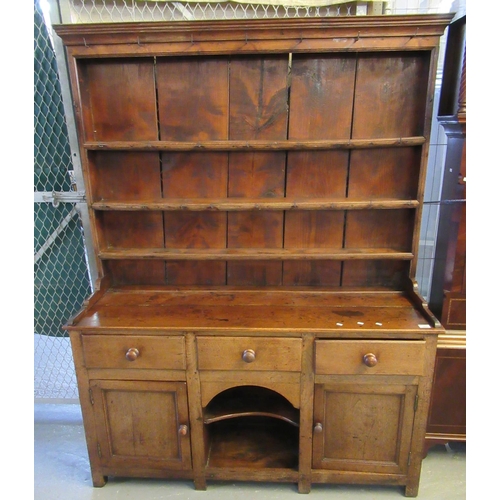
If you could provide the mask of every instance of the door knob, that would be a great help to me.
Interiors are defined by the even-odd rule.
[[[246,349],[243,353],[242,355],[242,359],[247,363],[250,363],[256,360],[256,354],[254,350],[250,349]]]
[[[128,361],[134,361],[138,358],[139,354],[139,350],[136,348],[131,348],[126,352],[125,356]]]
[[[376,358],[375,354],[371,353],[368,353],[363,356],[363,363],[368,367],[374,367],[378,362],[377,358]]]

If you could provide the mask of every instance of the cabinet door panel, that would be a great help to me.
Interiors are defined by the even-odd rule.
[[[334,385],[317,385],[315,389],[315,404],[314,413],[315,431],[313,439],[313,467],[331,470],[406,474],[413,422],[416,386],[396,385],[371,385],[336,384]],[[318,429],[318,423],[322,425],[322,431]]]
[[[97,427],[99,447],[102,465],[121,468],[129,467],[179,469],[191,469],[190,445],[189,435],[182,435],[181,426],[188,426],[188,411],[185,382],[159,382],[115,381],[92,381],[91,388]]]

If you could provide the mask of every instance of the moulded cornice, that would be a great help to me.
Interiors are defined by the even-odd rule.
[[[428,15],[355,16],[351,17],[283,19],[267,19],[238,21],[232,20],[210,21],[140,22],[57,25],[53,28],[67,46],[86,46],[108,44],[124,44],[137,43],[142,44],[168,42],[192,42],[226,40],[238,40],[248,42],[252,40],[279,40],[307,38],[319,38],[332,37],[360,39],[380,36],[387,37],[424,37],[441,36],[454,14],[435,14]]]

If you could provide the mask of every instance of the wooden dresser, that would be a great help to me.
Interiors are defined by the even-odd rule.
[[[209,480],[294,482],[303,494],[315,483],[399,484],[407,496],[417,495],[438,334],[444,330],[420,296],[414,281],[439,38],[452,17],[448,15],[317,19],[77,25],[55,27],[67,50],[87,195],[100,278],[95,292],[78,315],[66,326],[71,338],[94,486],[103,486],[108,476],[192,479],[197,489],[205,489]]]

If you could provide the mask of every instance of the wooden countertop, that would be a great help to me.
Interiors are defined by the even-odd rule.
[[[347,334],[362,331],[375,337],[378,332],[385,334],[392,332],[409,332],[425,334],[440,333],[441,327],[434,328],[425,311],[418,307],[403,292],[385,291],[343,291],[300,289],[253,289],[210,288],[124,287],[108,289],[99,299],[90,302],[65,328],[69,330],[82,330],[114,333],[131,330],[149,332],[153,331],[224,333],[240,333],[300,335],[305,332]]]

